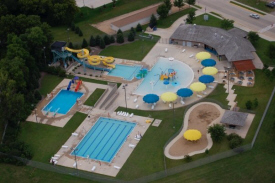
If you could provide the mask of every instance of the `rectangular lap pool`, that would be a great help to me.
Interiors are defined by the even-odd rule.
[[[66,90],[61,90],[43,109],[44,112],[52,112],[60,114],[65,114],[73,107],[79,97],[80,99],[83,94],[84,93],[79,92],[75,92]]]
[[[133,79],[137,74],[142,67],[143,66],[137,65],[132,65],[134,66],[126,65],[116,64],[116,67],[109,72],[108,75],[111,76],[120,77],[126,80],[130,80],[129,81]]]
[[[76,156],[79,156],[84,158],[88,158],[105,162],[111,162],[114,157],[121,147],[126,140],[128,136],[132,131],[136,125],[135,123],[113,119],[108,118],[100,117],[95,124],[85,136],[77,146],[75,152]],[[74,152],[71,152],[71,155],[74,155]]]

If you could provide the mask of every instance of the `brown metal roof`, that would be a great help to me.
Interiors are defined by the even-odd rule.
[[[238,71],[245,71],[252,70],[256,69],[252,61],[250,60],[245,60],[241,61],[237,61],[233,62],[233,64]]]
[[[156,14],[156,9],[157,11],[158,6],[155,6],[153,7],[140,12],[138,12],[135,14],[131,15],[127,17],[114,22],[112,24],[119,28],[129,24],[140,20],[144,18],[149,17],[153,14]]]

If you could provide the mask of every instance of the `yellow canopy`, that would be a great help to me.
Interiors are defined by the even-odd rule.
[[[214,75],[218,72],[217,68],[213,67],[206,67],[202,70],[203,74],[210,75]]]
[[[190,86],[190,89],[194,91],[195,92],[200,92],[205,90],[206,89],[206,85],[200,82],[194,82],[196,83],[192,83]]]
[[[200,52],[196,54],[196,58],[200,60],[202,60],[206,59],[211,58],[211,54],[207,52]]]
[[[177,99],[177,95],[175,93],[171,92],[165,92],[167,93],[163,93],[161,96],[161,99],[166,102],[172,102],[176,100]]]
[[[188,130],[183,134],[185,135],[183,135],[186,140],[195,141],[200,139],[202,135],[200,131],[194,129],[190,129]]]

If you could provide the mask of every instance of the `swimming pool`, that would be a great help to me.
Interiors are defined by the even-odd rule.
[[[182,62],[175,60],[171,61],[170,62],[168,58],[160,58],[151,70],[146,76],[142,82],[138,87],[134,93],[135,94],[141,95],[143,96],[147,94],[152,93],[159,95],[160,95],[165,92],[175,92],[179,89],[188,87],[192,82],[194,77],[194,73],[192,69],[186,64]],[[176,73],[175,77],[173,81],[169,80],[169,84],[165,85],[164,80],[160,80],[161,73],[168,73],[169,69],[174,70]]]
[[[89,131],[77,146],[75,152],[76,156],[79,156],[84,158],[88,158],[105,162],[111,162],[114,157],[121,147],[126,140],[128,136],[132,131],[136,125],[136,123],[134,123],[108,118],[100,117],[95,124]],[[74,155],[74,152],[71,152],[71,155]]]
[[[48,112],[52,112],[60,114],[66,114],[73,106],[76,102],[78,98],[79,98],[84,94],[80,92],[76,92],[65,90],[61,90],[50,102],[50,103],[43,108],[43,111]]]
[[[109,72],[108,75],[111,76],[120,77],[126,80],[130,80],[129,81],[133,79],[142,67],[143,66],[138,65],[134,65],[132,66],[126,65],[116,64],[116,67]]]

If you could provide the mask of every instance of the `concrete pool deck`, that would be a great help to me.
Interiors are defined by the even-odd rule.
[[[151,118],[138,116],[134,115],[131,119],[130,117],[119,116],[114,112],[110,114],[106,113],[106,111],[94,108],[87,117],[76,130],[74,133],[79,134],[76,136],[72,135],[64,144],[56,154],[59,155],[57,161],[57,165],[59,165],[71,168],[76,168],[73,166],[75,162],[74,156],[69,154],[73,151],[71,148],[75,148],[81,140],[91,128],[95,123],[99,117],[106,117],[121,120],[132,122],[137,124],[125,142],[120,149],[111,163],[106,163],[81,157],[77,157],[77,165],[78,169],[86,171],[91,172],[97,173],[109,176],[115,177],[122,167],[134,149],[138,145],[139,141],[134,139],[137,134],[144,135],[146,131],[152,123],[146,123],[145,120],[149,119],[153,121],[153,119]],[[92,169],[95,165],[96,167],[93,172]]]

